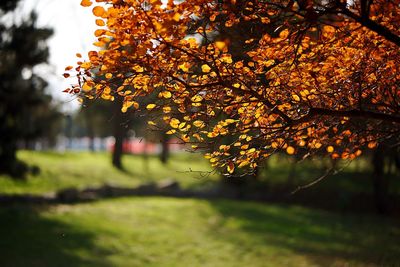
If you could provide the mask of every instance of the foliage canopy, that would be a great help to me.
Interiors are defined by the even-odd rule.
[[[277,1],[273,0],[223,1],[189,0],[184,1],[136,0],[95,0],[104,3],[93,8],[98,28],[94,33],[99,39],[93,44],[99,47],[99,51],[90,51],[86,61],[80,61],[75,69],[71,66],[66,68],[65,77],[76,71],[78,83],[66,92],[83,91],[88,98],[101,98],[113,100],[116,95],[124,96],[122,111],[147,109],[158,116],[148,123],[154,127],[169,126],[168,133],[179,136],[183,141],[193,143],[193,149],[209,148],[207,156],[213,165],[225,168],[231,174],[236,166],[254,168],[259,161],[280,150],[292,154],[307,155],[318,152],[328,153],[333,158],[356,158],[365,147],[374,148],[383,140],[399,141],[400,105],[400,1],[368,0],[345,1],[341,0],[329,0]],[[159,100],[141,107],[141,98],[157,94]],[[82,0],[81,6],[92,6],[92,1]]]

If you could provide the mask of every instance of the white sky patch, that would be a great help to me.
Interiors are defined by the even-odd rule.
[[[38,27],[48,27],[53,29],[55,34],[47,41],[50,51],[49,66],[37,66],[34,71],[48,81],[49,85],[49,89],[54,97],[60,100],[64,103],[63,108],[65,112],[71,112],[77,109],[79,105],[76,98],[62,92],[65,88],[69,87],[74,80],[73,78],[65,79],[62,75],[66,66],[70,65],[75,66],[77,61],[76,53],[82,53],[83,59],[87,58],[87,52],[91,50],[97,50],[92,44],[96,39],[93,33],[97,27],[95,24],[95,18],[91,11],[91,7],[87,8],[80,6],[80,0],[22,0],[18,9],[20,16],[28,16],[31,10],[35,10],[38,15]]]

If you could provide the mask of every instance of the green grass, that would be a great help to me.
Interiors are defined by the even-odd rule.
[[[189,199],[157,198],[143,198],[133,197],[70,205],[36,206],[22,205],[0,207],[0,267],[36,266],[45,267],[94,266],[98,267],[119,266],[135,267],[148,266],[233,267],[240,266],[308,266],[400,266],[400,224],[393,220],[367,215],[346,213],[338,214],[296,206],[217,200],[212,201]],[[166,166],[162,165],[157,157],[123,156],[125,171],[119,171],[111,166],[109,154],[103,153],[65,153],[20,151],[18,157],[22,160],[41,169],[40,175],[34,176],[30,175],[26,181],[13,180],[6,176],[0,176],[0,193],[38,194],[70,187],[82,188],[107,183],[124,186],[136,186],[143,183],[172,179],[179,181],[184,188],[198,188],[211,186],[219,179],[217,174],[207,176],[189,170],[208,172],[210,168],[207,162],[200,155],[186,154],[175,154]],[[358,167],[351,166],[348,170],[324,181],[302,194],[309,195],[312,201],[323,201],[321,195],[334,196],[331,201],[347,206],[345,194],[371,191],[369,177],[365,176],[369,167],[361,161]],[[291,162],[279,156],[270,159],[268,170],[261,176],[260,189],[266,182],[272,187],[286,182],[290,170]],[[295,184],[305,183],[320,175],[324,161],[306,161],[296,168]],[[328,191],[341,194],[328,195]]]
[[[0,211],[0,267],[91,266],[101,267],[114,266],[172,266],[211,267],[276,266],[400,266],[400,227],[391,221],[369,216],[345,216],[294,206],[275,205],[219,200],[211,201],[188,199],[156,198],[125,198],[73,205],[59,205],[43,208],[24,206],[3,207]]]
[[[38,176],[28,175],[27,181],[14,180],[5,175],[0,175],[0,192],[19,194],[26,193],[37,194],[51,192],[71,187],[83,188],[89,186],[98,186],[106,183],[124,186],[136,186],[142,183],[171,179],[177,180],[185,188],[198,188],[212,186],[219,178],[219,174],[215,173],[209,174],[211,168],[208,162],[199,154],[182,153],[173,155],[167,165],[163,165],[157,157],[151,156],[146,159],[141,156],[127,155],[123,156],[124,172],[112,167],[110,155],[106,153],[72,152],[61,153],[53,152],[19,151],[18,158],[30,165],[37,166],[42,170]],[[371,182],[368,166],[364,160],[350,166],[335,176],[329,177],[313,188],[317,190],[341,191],[348,193],[372,192]],[[261,170],[260,183],[266,183],[272,188],[286,183],[293,164],[291,159],[277,154],[269,159],[267,168]],[[293,189],[297,186],[306,184],[324,173],[328,164],[321,160],[303,161],[295,167],[295,173]],[[355,169],[354,165],[360,165]]]
[[[36,176],[29,175],[26,181],[20,181],[11,179],[5,175],[0,176],[0,192],[17,194],[28,193],[37,194],[51,192],[71,187],[83,188],[89,186],[97,186],[107,183],[115,185],[128,186],[136,186],[145,182],[155,182],[167,179],[173,179],[179,181],[182,187],[186,188],[201,187],[207,186],[217,179],[217,175],[204,175],[211,169],[207,161],[199,155],[188,154],[181,154],[173,155],[167,165],[162,165],[160,161],[157,157],[150,157],[146,160],[141,156],[125,155],[123,158],[124,172],[112,167],[110,155],[106,153],[72,152],[63,153],[47,152],[19,151],[18,158],[29,164],[38,166],[41,170],[40,174]]]

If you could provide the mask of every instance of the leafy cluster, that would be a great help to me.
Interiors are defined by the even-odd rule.
[[[278,1],[273,0],[223,1],[187,0],[182,2],[153,0],[95,0],[104,3],[93,8],[99,28],[94,32],[98,40],[94,45],[100,50],[89,52],[87,60],[78,62],[77,68],[68,67],[65,76],[76,75],[78,83],[66,91],[82,90],[89,99],[101,98],[111,100],[117,95],[124,97],[122,111],[147,109],[157,116],[148,123],[154,127],[170,126],[167,133],[176,135],[195,149],[208,148],[207,156],[214,166],[226,168],[232,174],[236,166],[255,168],[258,162],[280,149],[290,154],[307,155],[318,152],[328,153],[333,158],[351,159],[360,155],[364,147],[374,148],[383,140],[399,141],[400,105],[400,1],[367,0],[349,1],[334,0]],[[158,95],[157,101],[142,107],[140,98]],[[82,0],[81,6],[92,6],[92,1]]]

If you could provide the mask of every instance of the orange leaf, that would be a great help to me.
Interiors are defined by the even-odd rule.
[[[291,146],[288,146],[286,149],[287,154],[291,155],[295,153],[295,149]]]
[[[106,11],[105,10],[103,7],[99,6],[95,6],[92,11],[95,16],[100,17],[104,15]]]
[[[92,2],[89,0],[82,0],[80,4],[81,6],[88,7],[92,5]]]

